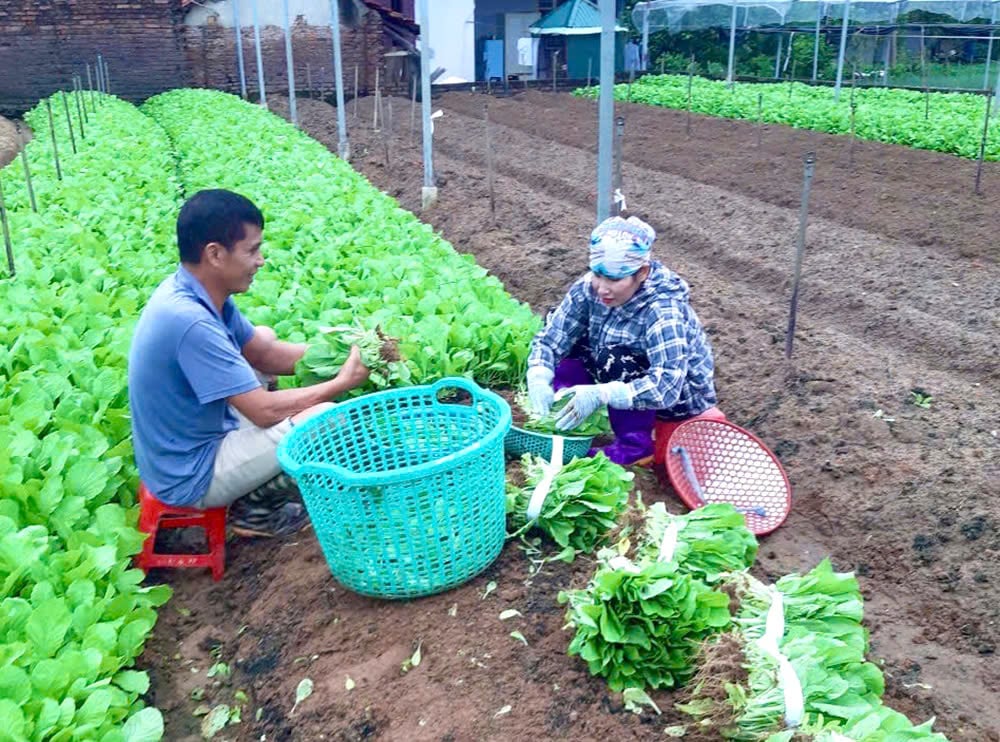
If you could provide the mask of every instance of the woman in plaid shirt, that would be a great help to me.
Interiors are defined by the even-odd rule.
[[[591,234],[589,272],[575,282],[559,306],[551,312],[543,329],[533,338],[527,376],[528,394],[536,414],[547,414],[559,389],[574,395],[557,420],[559,430],[571,430],[606,403],[616,441],[604,451],[616,463],[632,464],[653,454],[652,432],[657,418],[673,420],[697,416],[716,405],[712,349],[697,316],[689,303],[688,283],[650,256],[656,231],[637,218],[614,217],[601,223]]]

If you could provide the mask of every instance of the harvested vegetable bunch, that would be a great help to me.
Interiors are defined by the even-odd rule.
[[[801,704],[807,724],[824,719],[844,723],[877,707],[885,687],[879,668],[863,660],[867,647],[867,632],[861,624],[863,605],[856,579],[851,574],[835,573],[828,559],[808,574],[783,576],[772,589],[747,574],[735,575],[735,587],[741,601],[734,642],[744,660],[734,664],[731,651],[722,652],[710,642],[703,650],[690,701],[677,707],[699,720],[698,728],[710,737],[744,741],[758,741],[783,728],[787,706],[785,692],[779,680],[779,662],[760,642],[766,631],[769,609],[780,592],[784,625],[776,647],[792,667],[801,687]]]
[[[301,384],[307,385],[334,378],[346,361],[353,346],[358,346],[362,362],[371,371],[370,380],[377,388],[407,384],[411,378],[409,368],[402,360],[397,347],[398,339],[388,337],[377,327],[371,330],[356,326],[319,327],[320,335],[308,348],[305,354],[296,366],[296,376]]]
[[[558,545],[589,553],[606,540],[608,533],[616,526],[616,520],[626,509],[634,475],[599,452],[595,456],[574,459],[560,468],[553,480],[537,518],[529,522],[527,510],[536,486],[543,478],[549,465],[544,459],[527,454],[521,459],[526,482],[523,487],[507,486],[507,509],[515,531],[527,530],[533,524],[545,531]]]
[[[752,566],[758,546],[755,536],[746,528],[744,516],[731,505],[724,503],[709,504],[683,515],[674,515],[667,512],[662,502],[656,502],[645,511],[642,532],[634,559],[640,563],[663,560],[677,560],[685,571],[692,574],[710,584],[718,583],[728,573],[746,569]]]
[[[569,654],[578,655],[587,663],[591,673],[606,678],[611,689],[618,691],[628,688],[673,688],[684,684],[694,673],[694,654],[706,637],[730,626],[729,597],[682,570],[677,563],[653,562],[641,567],[620,556],[612,567],[609,563],[599,568],[586,589],[561,592],[559,602],[568,604],[567,622],[577,630],[568,650]]]
[[[516,397],[516,403],[524,413],[526,419],[518,426],[529,431],[544,434],[577,437],[594,437],[610,434],[611,430],[606,407],[601,407],[585,419],[576,427],[570,430],[561,431],[556,429],[556,423],[562,410],[572,399],[573,394],[567,395],[555,400],[549,412],[544,415],[539,415],[534,412],[525,392],[521,390]]]
[[[932,731],[933,719],[918,725],[913,725],[905,715],[883,705],[880,705],[843,725],[834,723],[806,725],[796,730],[787,730],[773,734],[767,737],[765,742],[948,742],[943,734]]]

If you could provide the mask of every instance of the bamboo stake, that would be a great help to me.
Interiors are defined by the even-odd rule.
[[[496,215],[496,211],[494,181],[494,169],[489,112],[489,105],[488,101],[484,106],[485,134],[486,150],[487,174],[491,218],[495,221]]]
[[[33,212],[37,213],[38,209],[33,187],[30,169],[26,153],[26,148],[22,148],[20,155],[23,166],[24,174],[31,207]],[[17,132],[20,140],[20,132],[19,126]]]
[[[975,185],[975,194],[980,195],[980,186],[989,126],[991,108],[993,95],[986,95],[987,101],[985,112],[983,132],[980,146]]]
[[[77,151],[69,106],[67,97],[65,91],[60,91],[64,107],[73,154],[77,154]]]
[[[814,171],[815,153],[809,151],[804,158],[804,175],[795,264],[793,276],[793,290],[790,305],[789,321],[786,336],[785,355],[786,359],[790,359],[792,355],[797,314],[798,299],[802,268],[804,257],[806,232],[808,219],[808,209],[810,190]]]
[[[2,179],[0,179],[0,226],[2,229],[7,260],[9,276],[14,277],[16,273],[13,255],[12,245],[8,223],[7,213],[2,185]]]
[[[62,176],[58,151],[57,138],[56,138],[54,122],[51,106],[50,99],[46,97],[45,103],[50,126],[50,133],[52,141],[54,161],[58,180],[62,181]]]

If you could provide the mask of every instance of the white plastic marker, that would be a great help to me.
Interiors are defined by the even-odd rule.
[[[779,667],[779,681],[784,697],[786,727],[793,728],[799,726],[804,715],[804,701],[801,683],[793,667],[780,650],[779,643],[783,636],[785,627],[782,594],[774,586],[770,586],[772,601],[767,614],[765,634],[758,642],[759,647],[775,660]]]
[[[659,548],[658,561],[669,563],[673,558],[677,543],[677,539],[680,529],[677,519],[672,518],[666,529]]]
[[[430,117],[430,125],[431,135],[434,131],[434,120],[443,117],[444,114],[442,110],[435,111]]]
[[[555,477],[563,466],[563,458],[564,440],[562,436],[554,435],[552,442],[552,450],[549,464],[546,468],[542,478],[535,487],[526,512],[527,519],[531,521],[536,519],[540,513],[546,497],[550,490]]]

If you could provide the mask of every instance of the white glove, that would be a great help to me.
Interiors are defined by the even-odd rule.
[[[546,415],[550,410],[554,400],[554,391],[552,385],[554,375],[553,371],[544,366],[532,366],[528,371],[526,376],[528,396],[533,412],[538,415]]]
[[[602,384],[578,386],[565,390],[560,390],[560,396],[572,395],[572,399],[562,410],[559,418],[556,422],[556,428],[560,430],[570,430],[577,427],[601,406],[606,405],[619,409],[627,409],[632,405],[628,385],[623,382],[617,381]]]

